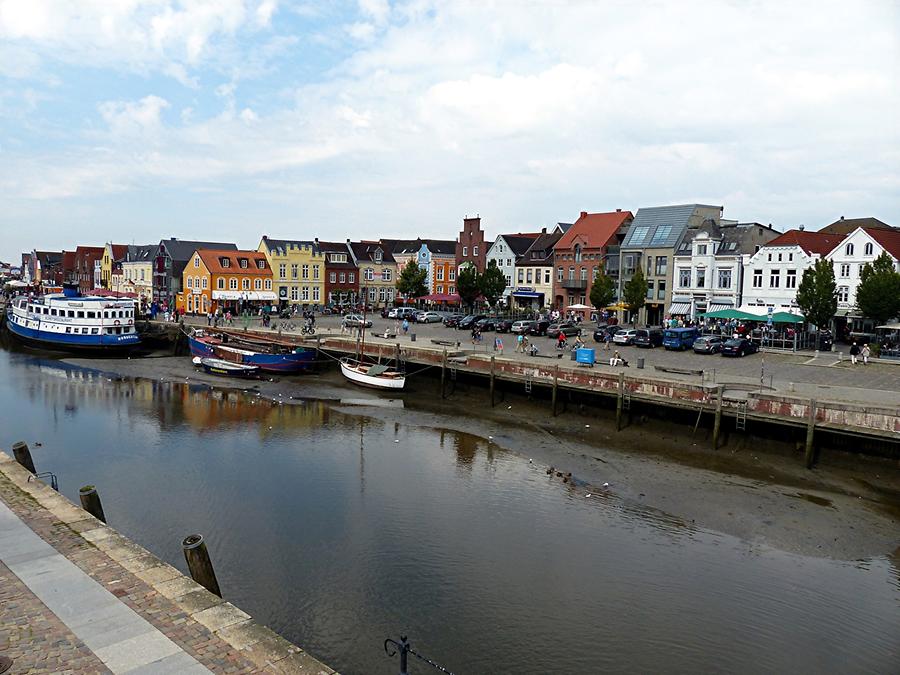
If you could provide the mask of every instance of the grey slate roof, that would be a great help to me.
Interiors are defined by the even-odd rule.
[[[390,264],[395,262],[391,250],[385,245],[380,242],[366,241],[351,242],[350,246],[357,261],[374,262],[374,255],[376,250],[381,248],[382,254],[382,264],[386,263]]]
[[[534,240],[529,248],[516,260],[516,266],[525,266],[552,265],[555,245],[564,234],[560,231],[555,231],[547,234],[542,234]]]
[[[428,249],[432,254],[455,255],[456,251],[456,240],[445,240],[427,239],[422,241],[427,245]]]
[[[501,235],[511,250],[517,257],[523,255],[529,249],[536,239],[540,237],[542,233],[532,233],[520,234],[505,234]]]
[[[264,235],[262,242],[266,247],[270,253],[277,252],[281,255],[290,248],[312,248],[314,254],[319,252],[318,247],[314,241],[302,240],[272,239]]]
[[[154,245],[128,245],[125,258],[123,262],[150,262],[155,258],[158,247],[158,245]]]
[[[689,220],[699,205],[695,204],[640,208],[637,213],[621,246],[622,249],[671,248],[675,247],[686,231]]]
[[[573,223],[568,223],[559,222],[557,223],[557,227],[562,235],[563,234],[564,234],[572,227]]]
[[[195,250],[201,249],[222,250],[237,250],[237,246],[232,243],[210,242],[182,240],[174,238],[160,240],[160,246],[164,247],[173,261],[176,262],[186,263],[191,257]]]
[[[701,231],[707,232],[712,240],[718,240],[721,236],[721,243],[715,255],[729,255],[736,256],[745,253],[753,254],[757,246],[762,246],[781,234],[769,226],[754,222],[730,224],[717,224],[713,221],[706,221],[698,228],[689,228],[685,234],[676,251],[677,256],[691,256],[691,245],[694,238]]]

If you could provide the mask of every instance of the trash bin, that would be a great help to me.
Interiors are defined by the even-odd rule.
[[[593,366],[595,359],[595,350],[591,348],[579,348],[573,352],[573,357],[578,363]]]
[[[641,356],[637,358],[637,368],[639,369],[643,369],[644,367],[645,362],[645,358]]]
[[[576,361],[576,352],[574,349],[570,354],[570,360],[575,361]]]
[[[411,342],[415,342],[416,340],[416,333],[410,333],[410,340]]]

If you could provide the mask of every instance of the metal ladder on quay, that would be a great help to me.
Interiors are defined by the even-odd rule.
[[[737,402],[736,413],[736,430],[746,431],[747,413],[747,400],[744,399]]]

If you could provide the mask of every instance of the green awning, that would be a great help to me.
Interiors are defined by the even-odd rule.
[[[768,318],[766,317],[735,309],[723,309],[698,315],[703,318],[726,319],[764,321]]]
[[[771,317],[773,323],[802,323],[806,320],[804,316],[787,312],[774,312]],[[768,320],[767,316],[763,319]]]

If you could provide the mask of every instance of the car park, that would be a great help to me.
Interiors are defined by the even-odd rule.
[[[757,344],[745,338],[736,338],[725,341],[722,346],[721,351],[721,356],[731,356],[742,357],[747,354],[757,353],[760,350]]]
[[[511,328],[514,322],[508,319],[502,319],[498,321],[497,320],[495,330],[499,333],[506,333],[511,331]]]
[[[489,317],[485,317],[475,322],[475,324],[481,332],[494,331],[496,328],[497,320]]]
[[[388,313],[388,318],[401,320],[405,318],[409,320],[414,320],[416,314],[419,310],[409,307],[399,307],[391,309]]]
[[[460,313],[452,313],[444,317],[443,324],[448,327],[456,327],[459,322],[465,315]]]
[[[631,345],[634,343],[634,339],[637,333],[637,329],[621,329],[613,335],[613,343],[624,345]]]
[[[533,325],[528,329],[528,335],[539,336],[546,335],[551,322],[547,320],[538,320],[533,322],[532,321]]]
[[[663,346],[668,350],[683,350],[692,348],[694,340],[700,336],[699,330],[695,327],[682,327],[680,328],[672,328],[663,330]]]
[[[516,334],[524,334],[528,333],[531,328],[537,323],[532,320],[523,320],[521,321],[517,321],[513,323],[510,329],[510,332]]]
[[[635,336],[633,340],[633,344],[638,347],[651,348],[662,345],[663,337],[662,329],[656,328],[648,328],[646,329],[637,329]]]
[[[580,332],[580,327],[571,322],[561,322],[559,323],[551,324],[546,331],[546,335],[551,338],[557,338],[561,332],[566,337],[572,337],[578,335]]]
[[[342,326],[355,328],[363,326],[369,329],[372,325],[372,321],[364,318],[362,315],[356,314],[348,314],[343,317],[342,322]]]
[[[486,316],[482,314],[476,315],[468,315],[464,317],[458,322],[457,327],[458,329],[467,330],[472,328],[474,323],[486,317]]]
[[[700,354],[712,354],[720,352],[723,344],[723,340],[720,336],[710,335],[706,335],[697,338],[694,342],[692,347],[694,352]]]
[[[607,341],[607,337],[611,340],[614,335],[620,330],[622,330],[622,327],[616,324],[612,324],[608,325],[600,326],[594,331],[593,335],[594,341],[602,343]]]
[[[416,321],[419,323],[438,323],[442,321],[442,318],[440,314],[434,311],[428,311],[424,312],[420,312],[416,317]]]

